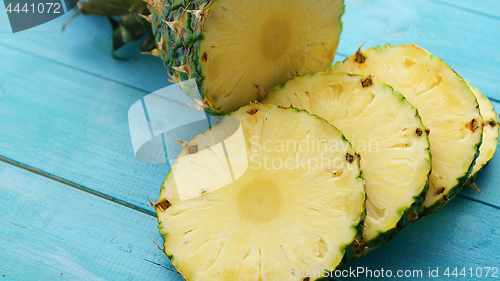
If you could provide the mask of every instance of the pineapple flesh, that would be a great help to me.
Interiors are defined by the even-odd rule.
[[[338,72],[325,72],[295,78],[270,92],[263,102],[302,109],[323,118],[343,132],[354,148],[361,156],[361,165],[366,183],[367,200],[366,205],[367,211],[362,240],[356,251],[360,254],[365,254],[370,250],[388,242],[400,230],[417,217],[417,213],[423,202],[427,189],[428,178],[431,167],[431,160],[427,135],[415,108],[408,103],[401,94],[394,92],[391,87],[368,76],[350,75]]]
[[[482,120],[476,99],[464,80],[445,63],[425,50],[415,45],[407,45],[393,46],[387,45],[383,47],[371,48],[364,51],[359,50],[343,62],[335,64],[332,70],[356,74],[372,75],[390,85],[396,90],[402,93],[411,104],[416,107],[424,125],[430,130],[429,140],[432,157],[432,172],[430,176],[429,189],[420,216],[426,215],[441,207],[460,191],[467,180],[477,157],[482,138]]]
[[[493,157],[497,149],[499,134],[499,121],[493,105],[489,99],[478,89],[471,85],[469,81],[466,81],[477,99],[484,124],[483,129],[483,139],[479,151],[479,155],[469,178],[469,183],[472,184],[484,167],[486,167],[489,162]]]
[[[210,113],[217,114],[228,113],[257,100],[268,90],[295,76],[324,70],[332,63],[337,47],[342,27],[341,16],[344,10],[343,0],[313,1],[294,0],[290,1],[276,0],[243,0],[239,1],[225,0],[196,0],[192,1],[174,0],[147,0],[151,4],[153,33],[155,34],[161,56],[173,83],[195,78],[202,94],[199,98]]]
[[[325,268],[333,269],[350,258],[364,218],[364,185],[355,151],[339,130],[322,119],[302,111],[261,104],[254,104],[243,107],[196,137],[186,145],[165,181],[155,208],[158,214],[160,232],[164,238],[164,251],[182,275],[188,280],[269,280],[305,280],[304,275],[297,272],[316,272],[307,280],[316,280]],[[213,146],[217,138],[231,130],[231,120],[226,118],[236,118],[245,140],[237,141],[236,134],[224,141],[227,154]],[[235,179],[227,181],[226,171],[228,167],[226,160],[230,162]],[[242,174],[241,169],[248,160],[248,167]],[[198,196],[192,196],[192,190],[198,190]]]

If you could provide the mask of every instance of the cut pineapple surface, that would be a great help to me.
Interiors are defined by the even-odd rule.
[[[477,99],[484,124],[483,129],[483,139],[479,151],[479,155],[474,166],[469,179],[472,183],[477,177],[481,171],[489,162],[493,157],[497,148],[499,135],[499,122],[497,114],[494,109],[494,107],[490,100],[478,89],[471,85],[469,81],[466,81]]]
[[[361,157],[363,176],[366,182],[367,205],[367,213],[361,246],[358,250],[365,253],[370,249],[386,243],[401,229],[414,219],[424,199],[431,163],[427,135],[415,108],[408,103],[401,94],[394,92],[391,87],[368,76],[350,75],[338,72],[326,72],[294,78],[270,92],[263,102],[285,106],[292,106],[322,117],[342,131]]]
[[[356,74],[373,75],[401,92],[412,105],[416,107],[424,125],[430,130],[429,140],[432,157],[432,172],[430,177],[429,188],[421,215],[425,215],[442,206],[458,192],[467,180],[477,155],[482,136],[481,126],[482,122],[476,99],[464,80],[441,60],[432,56],[429,52],[415,45],[407,45],[393,46],[388,45],[358,52],[347,58],[344,62],[335,64],[332,70]]]
[[[203,93],[202,99],[206,107],[214,113],[226,113],[260,99],[260,94],[278,85],[295,76],[324,70],[332,63],[337,47],[342,27],[341,16],[345,8],[342,0],[314,1],[293,0],[289,1],[279,0],[219,0],[171,1],[150,0],[153,5],[153,27],[163,60],[174,82],[195,78]]]
[[[355,151],[339,131],[324,120],[307,112],[267,105],[248,105],[230,115],[240,121],[244,142],[227,139],[225,147],[229,158],[211,148],[216,142],[214,136],[226,134],[231,126],[225,116],[220,123],[190,141],[167,177],[156,207],[160,224],[159,229],[165,240],[165,252],[187,280],[304,280],[307,269],[314,273],[309,280],[315,280],[324,268],[333,269],[343,261],[348,259],[353,250],[354,240],[361,226],[364,215],[364,188]],[[245,172],[226,185],[226,161],[233,166],[245,166],[245,158],[249,163]],[[179,186],[190,186],[201,190],[199,197],[181,200]],[[190,156],[190,164],[181,160]],[[180,169],[191,173],[176,173]],[[213,188],[220,183],[219,188]]]

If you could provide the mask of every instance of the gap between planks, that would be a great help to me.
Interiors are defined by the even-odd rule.
[[[1,161],[14,166],[36,174],[52,180],[72,187],[77,189],[99,197],[123,206],[140,212],[157,218],[157,214],[151,211],[135,207],[125,202],[99,192],[94,191],[84,186],[80,185],[74,183],[54,175],[45,172],[40,170],[26,165],[1,156],[0,157],[0,161]],[[464,199],[479,203],[500,210],[500,206],[498,206],[473,198],[459,194],[456,196]]]
[[[459,194],[456,195],[462,198],[470,200],[476,202],[481,203],[490,207],[500,210],[500,206],[497,206],[493,204],[481,201],[482,200],[477,199],[467,196]],[[468,187],[463,187],[466,188]]]
[[[140,212],[154,217],[157,217],[156,213],[148,210],[135,207],[123,201],[119,200],[107,195],[90,189],[84,186],[80,185],[74,183],[59,177],[29,166],[1,156],[0,157],[0,161],[14,166],[36,174],[57,182],[61,183],[66,185],[88,193],[107,200],[112,202],[123,206]]]

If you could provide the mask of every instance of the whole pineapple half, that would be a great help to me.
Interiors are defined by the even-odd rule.
[[[478,154],[482,138],[482,127],[483,121],[479,111],[476,98],[464,80],[445,63],[422,48],[415,45],[405,45],[395,46],[387,45],[383,47],[371,48],[364,51],[359,50],[343,62],[335,64],[332,70],[356,74],[372,75],[392,86],[396,90],[402,93],[411,104],[416,107],[424,125],[430,130],[429,140],[432,157],[432,172],[430,176],[429,189],[420,216],[424,216],[441,207],[460,191],[466,182],[473,167]]]
[[[490,100],[478,89],[471,84],[466,80],[470,88],[475,95],[477,99],[484,124],[483,129],[483,138],[482,143],[479,149],[479,155],[469,178],[469,184],[473,184],[474,180],[478,177],[481,172],[488,164],[493,157],[496,151],[498,145],[499,131],[500,126],[497,113],[495,112],[494,107]]]
[[[417,218],[417,214],[424,200],[428,185],[428,178],[431,168],[431,158],[428,139],[425,130],[415,108],[407,102],[401,94],[397,93],[389,86],[369,76],[350,75],[338,72],[324,72],[295,78],[276,88],[267,95],[263,102],[286,106],[291,106],[308,111],[323,118],[343,132],[354,148],[361,156],[361,163],[366,186],[367,201],[366,202],[367,214],[365,219],[363,235],[357,250],[358,255],[365,254],[370,250],[389,242],[396,233]]]
[[[281,0],[195,0],[191,1],[179,0],[146,0],[151,4],[152,28],[157,40],[158,51],[173,83],[195,78],[202,96],[195,98],[200,100],[208,111],[213,114],[227,113],[260,99],[265,92],[295,76],[324,70],[332,63],[337,47],[342,27],[341,16],[344,11],[343,0],[314,0],[310,1],[296,0],[287,1]]]
[[[364,185],[355,151],[340,131],[319,117],[294,109],[285,109],[269,105],[256,104],[243,107],[196,137],[186,145],[164,182],[158,202],[154,205],[158,215],[160,232],[164,238],[164,250],[172,263],[187,280],[261,280],[265,281],[288,280],[305,280],[303,275],[308,270],[322,273],[325,268],[333,269],[350,258],[364,218]],[[238,141],[237,133],[224,140],[226,151],[214,145],[222,135],[231,135],[234,127],[234,120],[226,118],[235,118],[244,137]],[[246,159],[249,167],[242,172]],[[307,280],[317,280],[317,275]]]

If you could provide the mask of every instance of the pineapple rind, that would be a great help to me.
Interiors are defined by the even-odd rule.
[[[385,231],[379,231],[376,237],[371,239],[368,241],[363,241],[361,236],[355,241],[361,241],[353,244],[354,250],[352,258],[357,259],[365,255],[372,250],[381,246],[391,241],[393,237],[412,222],[418,219],[419,215],[418,213],[424,203],[429,186],[428,176],[432,173],[430,168],[429,169],[426,180],[422,187],[418,187],[423,191],[413,197],[413,203],[408,208],[401,208],[396,211],[400,214],[400,218],[395,227]],[[402,106],[410,106],[414,111],[415,118],[419,120],[421,126],[425,128],[418,113],[418,110],[412,106],[402,94],[394,90],[393,87],[375,79],[374,78],[374,83],[380,83],[389,88],[402,104]],[[278,91],[285,88],[288,82],[295,79],[299,79],[303,77],[312,77],[318,75],[323,75],[322,71],[314,74],[306,74],[292,79],[276,87],[268,96],[272,94],[273,91]],[[432,157],[429,148],[429,139],[425,138],[427,145],[426,152],[428,156],[428,163],[431,168]],[[363,77],[363,75],[359,75],[346,73],[341,73],[353,77]],[[333,65],[326,70],[333,73]],[[337,74],[341,74],[340,72],[336,72]],[[265,98],[263,102],[267,102]],[[365,210],[365,217],[366,215],[366,208]]]
[[[478,100],[480,111],[484,119],[483,132],[483,141],[479,150],[479,155],[476,160],[476,162],[470,175],[468,180],[468,184],[472,184],[477,178],[493,157],[496,151],[499,140],[499,129],[500,125],[497,114],[494,109],[493,105],[486,95],[476,88],[468,81],[466,80],[467,83]],[[488,151],[484,151],[484,149],[489,149]]]
[[[426,195],[429,185],[427,180],[424,188],[422,193],[418,196],[414,197],[415,201],[410,207],[402,211],[403,213],[396,227],[392,229],[385,232],[380,232],[376,238],[370,240],[356,248],[355,254],[352,258],[357,259],[367,254],[371,251],[390,242],[396,235],[410,224],[418,219],[418,213],[421,207],[425,200]]]
[[[400,219],[395,228],[385,232],[379,232],[377,237],[368,241],[363,245],[357,248],[354,258],[358,259],[359,258],[369,253],[370,251],[388,243],[401,231],[414,221],[418,219],[419,215],[418,214],[425,200],[426,196],[429,186],[429,180],[427,180],[424,186],[420,195],[413,197],[414,203],[409,207],[405,209],[397,210],[402,214]],[[391,85],[385,85],[390,88],[394,91],[395,95],[399,97],[403,103],[409,103],[405,97],[400,93],[394,90]],[[429,149],[426,150],[429,156],[429,165],[431,166],[432,161],[432,157],[431,153]],[[421,123],[421,118],[418,114],[418,109],[415,109],[415,117],[418,118]],[[431,170],[429,170],[428,177],[431,173]],[[427,142],[429,143],[428,137]]]
[[[459,192],[467,182],[477,158],[479,155],[479,148],[482,142],[482,129],[480,140],[471,148],[474,148],[476,152],[472,162],[467,171],[463,175],[456,178],[457,183],[442,194],[441,193],[441,198],[437,199],[434,203],[426,207],[423,205],[419,212],[419,218],[424,217],[433,212],[441,208]],[[393,46],[390,43],[382,46],[372,47],[362,51],[358,50],[361,54],[372,51],[378,52],[387,50],[393,48],[414,48],[425,53],[425,55],[433,61],[437,61],[442,66],[452,71],[458,78],[460,82],[468,86],[465,80],[453,69],[440,58],[434,56],[426,50],[414,44]],[[348,57],[342,62],[338,62],[328,69],[337,71],[342,70],[343,64],[347,63],[348,64],[353,61],[357,53]],[[479,114],[479,103],[478,105],[477,100],[472,91],[470,91],[470,95],[476,100],[476,108]],[[480,114],[478,118],[482,118]]]
[[[154,1],[150,8],[152,15],[152,30],[156,40],[163,61],[168,74],[175,83],[195,78],[201,94],[201,100],[205,101],[203,94],[203,86],[199,58],[199,44],[203,37],[202,31],[203,25],[203,19],[199,19],[195,16],[184,10],[209,10],[212,0],[197,0],[188,2],[177,0],[167,0],[163,1]],[[165,23],[168,22],[175,22],[180,21],[179,33],[177,33]],[[183,65],[187,66],[189,70],[186,72],[173,69]],[[210,113],[217,114],[211,105],[207,105]]]
[[[340,247],[340,251],[343,255],[341,261],[336,265],[329,266],[329,268],[337,269],[342,267],[350,261],[354,256],[357,245],[358,247],[358,242],[361,238],[366,214],[365,201],[366,197],[365,192],[365,186],[359,159],[355,158],[354,160],[358,169],[358,175],[356,178],[361,184],[363,188],[361,195],[363,199],[362,202],[362,206],[359,218],[350,226],[350,230],[355,234],[354,239],[355,240],[348,244],[344,244]],[[170,234],[165,229],[165,222],[161,222],[160,215],[161,210],[157,208],[155,204],[153,204],[158,214],[158,223],[159,221],[158,229],[164,241],[164,247],[163,251],[169,259],[173,265],[186,280],[188,280],[183,273],[177,266],[177,261],[174,255],[168,252],[167,245]],[[274,105],[264,104],[252,104],[240,108],[240,110],[246,110],[246,108],[258,106],[269,107],[273,107],[296,112],[303,112],[315,118],[325,122],[322,118],[316,115],[308,113],[307,111],[294,108],[286,108]],[[166,196],[163,196],[167,189],[165,185],[169,179],[169,177],[173,177],[172,169],[167,176],[160,191],[160,200]],[[337,130],[339,134],[340,139],[348,144],[348,148],[355,153],[354,149],[350,143],[341,132]],[[312,278],[309,280],[330,280],[323,278]],[[186,148],[184,148],[180,155],[186,154]],[[180,164],[174,162],[171,169]],[[199,134],[200,135],[212,130],[213,126],[209,130],[203,133]],[[231,117],[235,112],[226,115]]]

